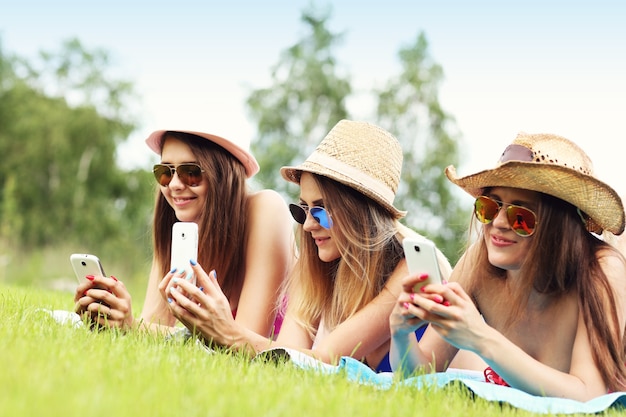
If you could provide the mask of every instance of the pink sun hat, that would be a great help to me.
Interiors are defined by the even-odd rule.
[[[255,175],[260,170],[258,163],[255,158],[251,153],[249,149],[249,143],[244,143],[243,139],[240,143],[215,135],[198,131],[171,129],[165,130],[157,130],[151,133],[145,141],[149,148],[159,155],[161,155],[161,150],[163,136],[167,132],[179,132],[194,135],[208,140],[215,143],[229,152],[243,164],[245,168],[247,177],[249,178]]]

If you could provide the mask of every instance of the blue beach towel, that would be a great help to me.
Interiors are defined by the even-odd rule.
[[[285,360],[301,368],[329,374],[338,373],[344,373],[348,379],[357,383],[373,386],[383,389],[389,389],[395,384],[401,384],[415,387],[419,389],[426,386],[437,386],[442,388],[455,383],[460,383],[475,395],[486,400],[506,404],[531,412],[543,414],[574,414],[578,413],[593,414],[602,412],[613,408],[617,409],[626,408],[626,392],[617,392],[604,395],[585,402],[553,397],[545,397],[532,395],[517,389],[485,382],[482,375],[478,376],[474,373],[459,371],[452,371],[430,374],[408,378],[400,381],[394,378],[391,372],[376,373],[366,365],[350,357],[343,357],[337,366],[326,364],[298,351],[285,348],[273,348],[258,355],[258,359],[269,360]]]

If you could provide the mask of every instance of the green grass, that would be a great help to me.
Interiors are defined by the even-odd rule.
[[[72,293],[0,284],[0,385],[3,391],[0,397],[0,416],[106,416],[110,417],[177,416],[360,416],[520,416],[534,414],[469,397],[466,391],[456,388],[419,390],[399,385],[389,390],[381,390],[349,381],[344,375],[324,375],[298,369],[290,365],[255,362],[235,354],[222,352],[211,355],[194,343],[168,342],[160,338],[138,333],[123,335],[112,331],[96,332],[59,324],[41,312],[38,308],[72,310]],[[621,415],[617,410],[611,410],[606,415]]]

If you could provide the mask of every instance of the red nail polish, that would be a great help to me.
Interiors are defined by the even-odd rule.
[[[92,281],[96,278],[92,275],[87,275],[86,278],[87,279],[91,281]]]
[[[414,293],[411,293],[409,296],[412,302],[413,300],[414,302],[415,295]]]
[[[119,280],[117,278],[112,275],[111,274],[111,278],[115,281],[117,282]]]
[[[448,302],[447,300],[442,303],[444,306],[449,306],[451,305],[449,301]]]
[[[420,280],[425,280],[430,276],[426,273],[424,273],[419,276]]]
[[[423,292],[427,291],[425,290],[425,286],[421,287],[420,286],[420,291]]]
[[[410,308],[409,307],[409,303],[405,302],[404,304],[403,302],[403,307],[406,309]]]

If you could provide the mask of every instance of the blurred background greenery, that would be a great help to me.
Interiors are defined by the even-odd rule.
[[[151,260],[151,215],[156,188],[149,166],[128,170],[118,165],[116,155],[119,146],[137,129],[139,116],[131,111],[137,97],[131,80],[114,77],[107,50],[85,47],[79,39],[68,39],[55,51],[41,51],[37,58],[29,60],[3,49],[0,37],[0,154],[4,158],[0,168],[0,282],[72,291],[76,282],[68,260],[71,252],[94,253],[101,258],[106,272],[124,280],[138,302],[142,300]],[[390,77],[383,88],[368,93],[376,103],[376,116],[371,121],[395,134],[402,144],[405,154],[402,182],[395,205],[410,212],[404,223],[435,241],[454,264],[466,242],[465,231],[469,217],[469,207],[461,207],[458,196],[442,173],[448,164],[458,165],[458,157],[463,145],[454,118],[439,105],[439,86],[443,79],[443,69],[431,56],[425,34],[420,32],[396,52],[402,69]],[[297,187],[282,180],[279,174],[279,166],[301,162],[337,121],[351,116],[345,104],[353,95],[350,77],[342,75],[334,49],[343,36],[329,30],[330,9],[308,7],[301,14],[302,37],[281,53],[273,67],[268,69],[271,76],[269,85],[251,92],[246,102],[250,117],[258,128],[251,147],[261,166],[261,172],[251,182],[251,188],[275,188],[288,200],[297,198]]]

